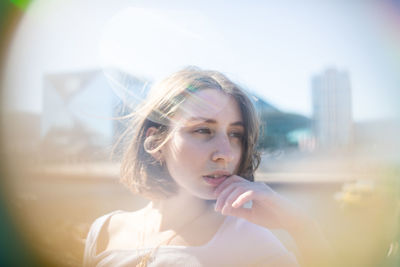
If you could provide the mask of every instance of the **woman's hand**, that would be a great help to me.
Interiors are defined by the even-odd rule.
[[[285,229],[290,232],[297,231],[304,221],[310,220],[304,214],[290,202],[281,196],[264,183],[260,182],[251,182],[239,176],[233,175],[217,187],[215,191],[217,198],[215,209],[225,215],[229,215],[241,217],[251,222],[270,229],[281,228]],[[244,203],[252,201],[251,209],[243,207]]]
[[[260,182],[251,182],[239,176],[233,175],[217,187],[214,192],[217,198],[215,209],[225,215],[229,215],[241,217],[251,222],[270,229],[274,229],[278,228],[287,230],[294,239],[300,252],[298,256],[301,266],[335,266],[334,261],[333,253],[328,243],[318,225],[315,221],[310,218],[297,207],[274,191],[264,183]],[[242,206],[252,200],[252,206],[248,208]]]

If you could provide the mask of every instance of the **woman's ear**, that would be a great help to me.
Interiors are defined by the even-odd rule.
[[[159,130],[155,127],[149,127],[147,130],[145,135],[146,137],[144,141],[144,147],[147,153],[149,153],[154,159],[158,161],[162,161],[162,153],[161,149],[156,149],[158,145],[158,142],[160,137],[158,136]]]
[[[158,133],[158,129],[156,127],[152,126],[153,127],[149,127],[146,132],[145,137],[146,135],[146,138],[150,136],[152,136]]]

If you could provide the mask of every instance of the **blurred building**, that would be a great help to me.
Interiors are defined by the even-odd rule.
[[[315,75],[312,79],[312,100],[313,110],[314,130],[317,146],[323,149],[339,149],[348,147],[352,143],[353,137],[352,105],[350,80],[347,72],[338,70],[331,68],[318,75]]]
[[[117,120],[121,113],[128,111],[120,109],[123,103],[129,100],[131,105],[137,103],[131,100],[133,95],[141,96],[136,91],[140,92],[145,82],[132,76],[117,70],[92,70],[88,71],[54,74],[44,76],[43,105],[43,110],[41,124],[42,152],[46,160],[59,161],[108,160],[118,127]]]
[[[280,150],[291,149],[295,148],[300,150],[304,150],[304,139],[308,139],[310,135],[311,120],[304,116],[297,114],[283,112],[260,97],[253,93],[248,93],[261,120],[261,128],[258,147],[262,149]]]
[[[250,98],[256,110],[259,115],[269,113],[273,113],[280,112],[279,109],[269,103],[262,98],[257,95],[253,93],[248,92],[248,95],[250,95]]]

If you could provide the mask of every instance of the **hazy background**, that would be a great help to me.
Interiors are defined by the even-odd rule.
[[[5,84],[14,88],[8,91],[7,107],[38,112],[42,111],[42,78],[44,74],[93,69],[112,65],[134,74],[152,79],[158,79],[186,65],[198,65],[203,68],[217,69],[228,74],[278,107],[305,115],[311,115],[310,77],[331,66],[351,72],[354,119],[358,121],[379,118],[398,116],[397,102],[399,79],[399,5],[394,1],[271,1],[255,2],[231,1],[227,3],[223,1],[126,1],[53,1],[39,0],[33,1],[16,32],[9,55]],[[24,79],[16,79],[20,74],[24,74]]]
[[[12,224],[4,224],[5,233],[17,233],[9,240],[18,240],[34,250],[28,261],[40,256],[41,264],[75,266],[81,263],[85,238],[90,225],[96,217],[116,209],[135,210],[144,205],[146,200],[133,195],[118,182],[119,160],[122,147],[110,158],[112,148],[125,125],[111,118],[131,112],[144,98],[148,89],[154,82],[187,65],[221,71],[240,84],[249,92],[260,116],[264,128],[259,145],[263,159],[256,176],[293,201],[319,221],[338,256],[333,266],[397,266],[400,262],[399,209],[400,176],[399,172],[400,98],[400,6],[397,1],[256,1],[175,1],[38,0],[34,1],[7,1],[11,12],[20,19],[14,27],[8,12],[3,12],[1,29],[10,32],[2,42],[1,113],[2,164],[5,168],[2,186],[3,204]],[[3,245],[9,250],[9,262],[18,260],[18,246]],[[275,231],[287,247],[293,250],[293,242],[283,231]]]

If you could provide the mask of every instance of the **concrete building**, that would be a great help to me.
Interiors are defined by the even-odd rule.
[[[84,160],[105,160],[109,156],[118,128],[116,118],[120,116],[122,111],[125,113],[139,101],[143,94],[141,90],[145,82],[132,76],[117,70],[91,70],[87,71],[46,75],[44,79],[43,102],[43,111],[41,121],[41,135],[44,153],[46,157],[57,161],[65,159]],[[131,104],[122,110],[123,103]]]
[[[350,79],[348,73],[344,71],[339,71],[333,68],[324,71],[322,74],[316,75],[312,78],[312,101],[313,109],[314,131],[318,148],[325,149],[340,149],[345,148],[352,144],[353,131],[351,90]]]

